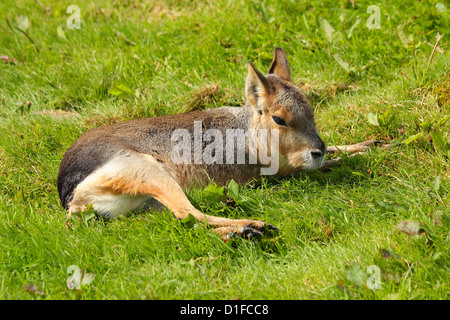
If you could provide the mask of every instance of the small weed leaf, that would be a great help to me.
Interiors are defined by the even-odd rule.
[[[421,132],[419,133],[409,137],[405,140],[405,145],[409,145],[412,142],[423,136],[425,133],[426,132]]]
[[[446,139],[444,135],[440,130],[436,129],[430,132],[433,142],[433,144],[435,148],[437,153],[440,153],[445,156],[450,157],[450,149],[449,144]]]
[[[368,113],[367,118],[369,123],[374,126],[379,126],[378,117],[377,113]]]
[[[340,56],[339,54],[334,54],[333,57],[339,64],[347,73],[351,73],[356,71],[355,67],[352,67],[350,64],[350,63],[345,62]]]
[[[381,124],[386,126],[387,125],[389,124],[390,120],[392,120],[391,110],[391,106],[388,107],[388,108],[383,114],[378,117],[379,122],[381,122]]]
[[[31,24],[29,19],[28,16],[22,15],[20,15],[16,17],[15,21],[17,25],[21,30],[26,31],[30,28]]]
[[[409,137],[404,141],[406,146],[407,145],[425,135],[431,136],[434,148],[437,154],[441,154],[449,158],[450,158],[450,144],[447,140],[446,136],[441,129],[450,118],[450,115],[447,115],[437,121],[437,120],[428,121],[424,121],[420,123],[420,127],[422,131],[416,134]]]
[[[58,37],[62,39],[67,40],[66,35],[65,37],[65,33],[62,27],[63,26],[58,26],[57,29],[57,33]]]
[[[132,95],[134,94],[133,90],[124,84],[122,83],[118,83],[111,89],[107,92],[115,96]]]
[[[328,21],[328,20],[322,18],[322,19],[319,20],[320,25],[325,35],[327,41],[330,42],[337,41],[341,41],[343,38],[343,36],[341,32],[340,31],[336,31]]]
[[[322,29],[324,32],[327,40],[331,42],[332,40],[333,32],[334,34],[335,30],[331,25],[326,19],[321,19],[320,22]]]
[[[439,128],[445,124],[450,118],[450,114],[447,115],[440,120],[439,121],[437,124],[437,128]]]
[[[441,178],[440,176],[436,176],[435,180],[432,183],[433,188],[436,193],[438,193],[441,185]]]
[[[433,124],[433,122],[431,121],[423,121],[420,125],[421,128],[427,132],[430,130]]]
[[[218,184],[212,183],[202,191],[205,197],[208,202],[217,202],[226,200],[226,197],[224,193],[224,187],[220,187],[216,185]]]
[[[233,180],[232,180],[228,183],[227,190],[227,196],[228,196],[235,200],[238,198],[239,194],[239,185]]]

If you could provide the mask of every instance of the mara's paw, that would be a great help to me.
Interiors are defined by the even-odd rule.
[[[266,233],[267,231],[272,232],[278,232],[279,230],[278,228],[272,225],[267,223],[264,221],[253,221],[246,225],[247,228],[251,228],[257,230],[262,233]]]
[[[249,227],[238,227],[233,230],[228,231],[226,236],[227,240],[231,238],[241,237],[248,240],[253,239],[258,239],[262,238],[263,235],[264,234],[256,229]]]
[[[226,242],[231,239],[241,238],[249,240],[252,239],[258,239],[262,238],[263,234],[263,233],[253,228],[249,227],[218,227],[220,228],[215,228],[213,231],[220,236],[221,239],[225,242]]]
[[[260,239],[265,235],[269,235],[271,236],[280,230],[278,228],[272,225],[262,221],[253,221],[245,226],[233,227],[223,227],[215,228],[214,230],[225,242],[229,240],[234,238],[255,239],[255,240]]]

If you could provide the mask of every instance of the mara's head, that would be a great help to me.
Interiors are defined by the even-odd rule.
[[[270,131],[274,129],[278,130],[279,140],[278,148],[279,160],[279,174],[284,175],[300,170],[314,170],[322,165],[326,151],[326,146],[318,134],[314,120],[313,110],[311,104],[299,87],[292,83],[289,65],[284,49],[277,48],[271,65],[268,74],[264,76],[254,67],[252,63],[248,61],[248,74],[245,87],[247,103],[250,107],[252,113],[251,128],[255,130],[264,129]]]

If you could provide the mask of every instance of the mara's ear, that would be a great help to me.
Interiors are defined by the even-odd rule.
[[[257,109],[261,108],[266,109],[267,107],[266,98],[271,94],[273,89],[264,75],[260,73],[252,63],[248,60],[248,75],[246,81],[246,88],[245,86],[246,97],[250,104]]]
[[[275,50],[274,58],[268,72],[270,74],[276,74],[282,79],[291,82],[290,69],[289,65],[285,51],[282,48],[278,47]]]

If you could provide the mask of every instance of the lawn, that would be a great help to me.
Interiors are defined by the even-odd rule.
[[[0,2],[0,263],[0,299],[443,299],[449,299],[450,285],[450,180],[450,4],[447,0],[431,1],[258,1],[105,1],[8,0]],[[265,220],[281,229],[279,234],[256,241],[237,240],[225,242],[205,227],[172,219],[171,213],[135,213],[114,221],[99,218],[89,211],[70,220],[60,204],[56,184],[59,163],[68,147],[88,129],[121,121],[225,106],[239,106],[245,102],[244,88],[248,59],[261,71],[268,71],[275,47],[285,48],[294,82],[300,86],[313,104],[318,130],[327,145],[350,144],[372,139],[391,144],[391,149],[376,148],[367,154],[352,158],[344,155],[342,164],[326,172],[308,172],[281,179],[266,178],[238,187],[217,188],[214,184],[186,191],[189,199],[199,209],[212,215]],[[77,11],[66,11],[70,4],[79,7],[80,29],[73,28]],[[68,284],[74,279],[85,279],[77,289]]]

